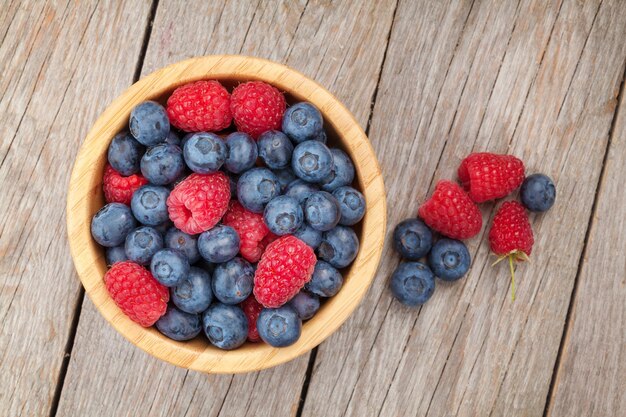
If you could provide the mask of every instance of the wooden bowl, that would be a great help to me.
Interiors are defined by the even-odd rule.
[[[373,150],[365,134],[349,111],[329,92],[318,84],[300,73],[282,65],[262,59],[240,56],[208,56],[186,60],[161,69],[135,83],[111,104],[98,119],[87,136],[77,156],[69,185],[67,207],[67,223],[70,248],[77,272],[88,295],[104,317],[114,328],[135,345],[156,357],[181,367],[211,373],[236,373],[259,370],[281,364],[309,351],[328,337],[347,319],[365,294],[373,279],[381,256],[386,226],[386,203],[383,179]],[[360,237],[360,250],[354,263],[343,272],[345,283],[339,293],[325,302],[317,314],[303,325],[302,334],[297,343],[285,348],[274,348],[264,343],[247,343],[235,350],[226,351],[215,348],[203,336],[187,342],[176,342],[162,335],[155,328],[143,328],[129,319],[115,304],[105,288],[103,277],[106,271],[104,250],[95,243],[90,234],[91,217],[103,206],[102,179],[108,145],[115,134],[127,128],[130,112],[135,105],[146,100],[156,100],[163,103],[176,86],[202,79],[216,79],[231,87],[242,81],[260,80],[270,83],[285,93],[288,101],[310,101],[318,107],[323,115],[330,143],[347,151],[355,162],[358,187],[364,194],[367,206],[365,217],[356,230]]]

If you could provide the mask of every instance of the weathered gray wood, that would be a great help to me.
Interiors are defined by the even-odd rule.
[[[558,202],[548,214],[531,217],[536,239],[531,263],[518,267],[518,299],[511,303],[508,271],[503,265],[492,269],[485,234],[468,242],[474,259],[472,270],[464,280],[451,286],[440,282],[433,298],[422,309],[403,308],[386,291],[387,278],[400,260],[386,247],[379,275],[366,300],[344,327],[319,349],[303,415],[381,415],[542,415],[581,252],[624,68],[626,12],[619,1],[590,2],[560,1],[484,2],[401,2],[398,7],[369,134],[383,165],[388,194],[391,226],[414,213],[438,179],[453,178],[460,159],[473,150],[514,153],[525,161],[529,172],[544,171],[555,178],[559,192]],[[489,224],[494,207],[484,205],[485,223]]]
[[[626,246],[626,197],[623,192],[626,178],[626,96],[622,96],[610,146],[597,199],[598,203],[592,222],[584,258],[573,303],[571,317],[567,327],[561,359],[555,378],[553,393],[548,412],[549,416],[591,415],[596,416],[615,416],[624,414],[626,407],[626,397],[623,392],[626,385],[626,278],[626,259],[621,253]]]
[[[3,1],[0,10],[0,187],[2,194],[0,201],[0,414],[4,416],[48,416],[57,384],[80,287],[67,249],[64,214],[66,189],[74,157],[82,138],[104,106],[132,80],[150,5],[147,1],[107,2],[86,1],[80,4],[64,1],[14,1]]]
[[[144,64],[143,74],[172,62],[196,55],[226,53],[239,53],[265,57],[285,63],[314,78],[331,90],[352,110],[363,127],[367,123],[395,6],[394,2],[303,2],[191,2],[160,1]],[[86,299],[80,320],[73,352],[59,407],[59,415],[225,415],[295,415],[297,409],[308,362],[308,355],[274,369],[246,375],[230,376],[209,376],[183,370],[161,362],[136,349],[108,326],[95,310],[90,301]]]

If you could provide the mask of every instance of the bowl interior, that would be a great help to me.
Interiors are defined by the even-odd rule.
[[[198,58],[178,63],[145,77],[122,94],[100,117],[82,146],[76,161],[68,193],[68,230],[72,254],[80,277],[87,292],[105,318],[130,341],[153,355],[179,366],[209,372],[232,373],[262,369],[282,363],[310,350],[331,334],[350,314],[364,294],[374,276],[382,248],[386,216],[384,190],[382,179],[374,154],[365,135],[349,112],[328,92],[311,80],[284,66],[255,58],[222,56]],[[143,100],[154,100],[164,104],[173,90],[180,85],[201,79],[217,79],[231,91],[240,82],[255,80],[266,81],[285,93],[289,105],[301,101],[312,101],[322,112],[329,145],[343,149],[352,157],[357,172],[353,186],[364,194],[367,206],[366,216],[354,229],[358,234],[361,246],[357,259],[351,266],[343,270],[344,286],[338,294],[324,302],[317,314],[303,325],[302,335],[297,343],[287,348],[277,349],[263,343],[247,343],[234,351],[223,351],[212,346],[202,334],[190,342],[178,342],[164,336],[154,328],[142,328],[123,314],[108,295],[102,279],[107,270],[104,258],[104,250],[91,239],[89,228],[91,217],[105,204],[101,186],[108,145],[115,134],[127,128],[130,110]]]

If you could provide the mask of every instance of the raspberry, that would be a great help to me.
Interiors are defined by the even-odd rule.
[[[110,164],[107,163],[104,173],[103,180],[103,189],[106,203],[116,202],[130,205],[132,196],[135,191],[142,186],[149,182],[142,176],[138,174],[134,174],[127,177],[122,176],[119,172],[115,171]]]
[[[259,315],[263,308],[263,306],[257,302],[254,296],[250,296],[240,304],[248,320],[248,340],[251,342],[258,342],[261,340],[257,329],[257,320]]]
[[[227,210],[230,197],[230,186],[228,177],[221,172],[206,175],[194,173],[176,185],[168,197],[167,202],[169,216],[177,228],[188,234],[197,234],[210,229],[218,223]]]
[[[167,100],[167,113],[171,124],[179,129],[190,132],[205,131],[220,131],[230,126],[232,119],[230,107],[230,97],[228,91],[217,81],[197,81],[177,88]]]
[[[510,155],[501,155],[489,153],[473,153],[466,157],[461,163],[458,169],[458,174],[460,181],[472,200],[477,203],[504,197],[520,186],[524,180],[524,166],[522,161],[515,157]]]
[[[267,308],[278,308],[294,297],[311,278],[317,260],[313,251],[309,246],[294,236],[288,235],[280,238],[268,245],[260,260],[255,275],[254,284],[254,295],[257,301]]]
[[[482,219],[480,211],[476,205],[468,196],[459,185],[450,181],[444,180],[438,182],[430,199],[419,207],[419,215],[425,222],[428,226],[446,236],[456,239],[466,239],[475,236],[480,230],[482,226]]]
[[[286,101],[284,95],[274,87],[266,83],[258,81],[253,81],[238,85],[232,92],[230,108],[236,125],[239,131],[247,133],[257,140],[259,135],[269,130],[280,130],[283,115],[286,108]]]
[[[515,300],[515,277],[513,263],[528,260],[531,253],[534,242],[533,232],[525,209],[522,204],[516,201],[507,201],[499,208],[494,217],[491,229],[489,233],[489,241],[491,249],[498,257],[497,263],[504,259],[508,258],[511,275],[511,279],[512,299]]]
[[[133,262],[124,261],[115,263],[107,272],[104,277],[106,288],[118,307],[132,320],[144,327],[148,327],[152,325],[165,313],[169,299],[169,293],[167,288],[155,280],[151,273],[145,268]]]
[[[522,204],[516,201],[507,201],[499,208],[494,217],[491,229],[489,233],[489,240],[491,249],[497,256],[503,256],[514,255],[517,260],[525,260],[531,253],[534,241],[532,229],[525,209]]]
[[[240,252],[243,257],[250,262],[256,262],[260,259],[265,247],[270,242],[263,242],[270,232],[264,222],[262,214],[254,213],[245,209],[237,200],[233,200],[230,204],[229,208],[224,217],[223,223],[235,229],[240,238]]]

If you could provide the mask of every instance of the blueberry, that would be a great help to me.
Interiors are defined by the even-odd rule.
[[[242,174],[237,183],[237,194],[239,202],[247,209],[256,213],[261,213],[267,203],[280,194],[280,186],[276,177],[268,168],[254,168]]]
[[[297,179],[291,168],[284,168],[286,169],[274,170],[274,172],[280,184],[281,192],[285,192],[287,186]]]
[[[301,291],[293,297],[288,303],[297,313],[301,320],[307,320],[313,317],[320,307],[320,302],[319,297],[313,294],[308,293],[305,291]]]
[[[246,316],[243,311],[239,306],[216,303],[209,308],[202,316],[204,331],[207,337],[212,344],[221,349],[229,350],[234,349],[240,346],[246,341],[248,333],[248,322]]]
[[[175,249],[165,248],[156,252],[152,258],[150,265],[150,269],[154,278],[162,284],[168,287],[178,286],[188,274],[190,269],[190,265],[185,255],[180,251]]]
[[[190,137],[186,142],[183,149],[184,160],[189,168],[196,173],[205,174],[213,173],[219,170],[226,160],[227,154],[227,146],[220,137],[212,133],[199,132]]]
[[[129,207],[120,203],[109,203],[100,209],[94,216],[91,223],[91,234],[96,242],[105,247],[113,247],[122,244],[125,240],[129,232],[136,227],[136,221],[131,212]]]
[[[443,280],[448,281],[454,281],[459,279],[465,275],[469,268],[471,263],[471,256],[465,244],[461,241],[450,239],[441,239],[434,244],[429,254],[428,259],[429,264],[434,274]]]
[[[127,132],[123,132],[116,135],[112,140],[108,148],[107,157],[112,168],[124,176],[129,176],[140,171],[140,161],[142,156],[145,151],[145,147],[138,142],[132,135]]]
[[[252,293],[255,271],[251,264],[241,258],[237,257],[225,263],[220,264],[216,266],[213,276],[212,285],[213,292],[217,299],[225,304],[237,304],[245,300]]]
[[[336,268],[344,268],[351,264],[356,257],[359,249],[359,241],[357,235],[351,228],[343,226],[338,226],[324,233],[321,243],[317,250],[319,258],[329,263]]]
[[[171,299],[178,308],[188,313],[200,313],[207,309],[213,299],[213,295],[211,285],[211,278],[208,272],[198,267],[191,267],[187,276],[175,287],[171,288]]]
[[[181,141],[181,140],[177,134],[175,132],[171,131],[170,131],[165,139],[165,141],[163,142],[170,144],[175,145],[180,147]]]
[[[360,192],[353,188],[348,186],[342,186],[333,191],[332,195],[336,198],[339,203],[341,216],[340,217],[339,224],[349,226],[357,224],[364,217],[366,206],[364,197]]]
[[[550,209],[555,202],[556,194],[555,186],[551,178],[543,174],[532,174],[525,179],[520,190],[520,195],[523,205],[529,210],[535,212],[544,212]]]
[[[316,140],[325,144],[327,143],[327,135],[325,131],[323,129],[318,136],[313,139]]]
[[[131,134],[142,144],[146,146],[153,146],[165,141],[170,130],[170,123],[165,109],[158,103],[151,101],[145,101],[134,107],[130,114],[129,126]]]
[[[237,197],[237,187],[238,177],[237,177],[233,175],[229,175],[229,183],[230,189],[231,199],[236,199]]]
[[[301,226],[292,234],[296,237],[301,240],[313,249],[316,249],[320,244],[322,240],[322,232],[313,228],[304,221]]]
[[[252,168],[255,164],[258,157],[258,150],[256,142],[247,134],[242,132],[236,132],[228,135],[226,139],[226,144],[229,152],[224,164],[225,168],[232,173],[239,174]]]
[[[171,305],[167,307],[166,313],[155,323],[156,328],[163,334],[171,339],[178,341],[183,341],[190,340],[197,336],[202,330],[200,315],[187,313],[180,310]]]
[[[289,107],[285,112],[282,121],[282,131],[295,143],[300,143],[309,140],[316,139],[323,131],[323,119],[321,113],[313,104],[306,102],[301,102]]]
[[[294,150],[292,160],[292,168],[297,177],[305,181],[313,183],[319,183],[330,175],[333,168],[333,157],[328,147],[322,143],[314,140],[311,140],[300,143]]]
[[[405,262],[400,264],[393,274],[391,278],[390,288],[394,296],[403,304],[410,306],[415,306],[423,304],[431,297],[435,289],[435,281],[433,273],[427,265],[419,262]]]
[[[120,245],[114,247],[106,248],[105,255],[106,263],[108,267],[109,267],[118,262],[126,261],[127,259],[125,252],[124,245]]]
[[[303,211],[301,206],[295,198],[283,195],[272,199],[266,206],[264,212],[264,220],[270,231],[276,235],[281,236],[288,234],[292,234],[303,224]]]
[[[145,226],[135,229],[127,235],[125,243],[125,252],[128,259],[142,265],[148,265],[156,252],[163,248],[163,239],[160,233],[151,227]]]
[[[288,185],[285,190],[285,195],[293,197],[302,205],[310,195],[319,190],[320,189],[316,186],[299,179],[297,179]]]
[[[418,219],[407,219],[398,224],[394,230],[393,235],[393,241],[394,247],[399,254],[407,260],[416,261],[428,254],[432,246],[433,240],[431,229]]]
[[[153,226],[152,227],[164,236],[165,236],[171,227],[173,227],[173,221],[172,223],[169,219],[164,222],[157,225]]]
[[[257,143],[259,156],[270,169],[282,169],[289,166],[294,147],[288,137],[282,132],[274,130],[270,130],[260,135]]]
[[[257,320],[257,328],[261,339],[270,345],[276,347],[285,347],[291,345],[297,341],[301,334],[302,322],[298,314],[293,307],[289,305],[285,305],[275,309],[267,308],[262,310]]]
[[[334,148],[330,150],[333,157],[333,167],[329,176],[322,180],[321,185],[322,190],[331,192],[340,187],[349,185],[353,182],[355,175],[355,169],[352,161],[348,155],[342,150]]]
[[[341,217],[341,210],[338,200],[331,194],[324,191],[319,191],[310,195],[308,199],[306,200],[304,210],[305,217],[309,225],[315,229],[322,231],[328,231],[335,227],[338,223]]]
[[[131,201],[131,209],[133,214],[137,220],[146,225],[155,226],[159,225],[169,220],[169,217],[166,202],[170,192],[165,186],[146,185],[141,187],[133,193]]]
[[[156,185],[163,185],[171,183],[177,180],[184,173],[185,166],[181,149],[178,146],[165,143],[149,148],[142,158],[140,163],[142,175],[150,182]]]
[[[231,260],[239,252],[240,238],[236,231],[230,226],[218,225],[213,228],[200,234],[197,244],[200,255],[209,262],[214,263],[221,263]]]
[[[305,290],[322,297],[331,297],[337,294],[343,285],[343,278],[340,272],[335,267],[324,261],[319,260],[315,266],[313,274],[309,282],[305,286]]]
[[[190,264],[194,264],[201,258],[197,246],[197,238],[185,233],[175,227],[171,227],[166,233],[164,239],[164,244],[166,248],[178,249],[184,253],[189,261]]]

